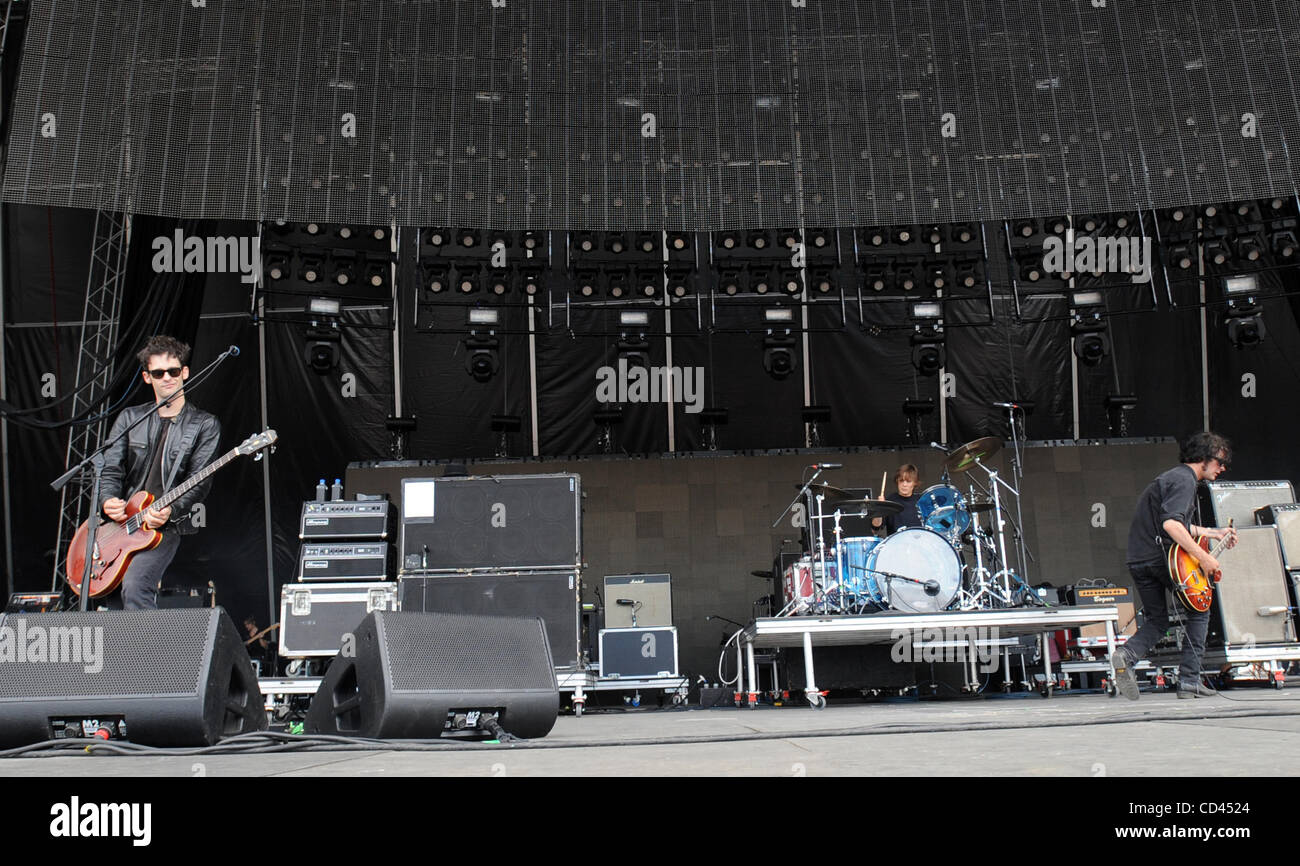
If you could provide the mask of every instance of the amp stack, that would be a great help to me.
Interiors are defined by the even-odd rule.
[[[401,611],[542,618],[556,670],[576,670],[584,665],[580,639],[581,549],[581,482],[577,474],[403,478],[399,546],[398,594]]]
[[[342,500],[342,487],[336,482],[331,501],[323,498],[323,487],[318,488],[318,499],[302,503],[299,537],[302,541],[294,582],[282,587],[279,644],[279,654],[285,658],[333,657],[341,650],[346,635],[352,634],[371,611],[397,611],[397,584],[393,580],[392,545],[394,514],[386,498],[360,495],[354,500]]]

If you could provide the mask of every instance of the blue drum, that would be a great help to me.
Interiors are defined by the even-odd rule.
[[[837,562],[839,567],[840,587],[844,593],[853,597],[862,605],[874,604],[885,607],[884,595],[869,565],[872,552],[884,539],[869,536],[847,538],[843,539],[838,548]]]
[[[962,534],[971,526],[971,518],[963,496],[957,488],[944,484],[938,484],[927,488],[918,499],[917,508],[924,527],[945,537],[954,546],[960,546]]]

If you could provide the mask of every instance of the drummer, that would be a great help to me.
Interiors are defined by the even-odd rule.
[[[873,519],[872,524],[877,529],[884,525],[887,536],[905,528],[919,528],[923,525],[917,506],[919,495],[917,491],[920,473],[915,465],[908,463],[900,466],[895,476],[896,491],[886,496],[883,490],[878,498],[884,501],[890,501],[902,505],[902,511],[896,514]]]

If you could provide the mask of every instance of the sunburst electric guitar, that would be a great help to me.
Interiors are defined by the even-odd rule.
[[[162,510],[239,456],[258,454],[277,440],[277,434],[273,429],[254,435],[157,500],[147,491],[138,491],[126,502],[126,519],[121,523],[105,520],[98,526],[92,559],[89,595],[93,598],[108,594],[120,586],[132,559],[139,552],[154,548],[161,542],[162,536],[159,531],[146,528],[143,523],[143,512],[152,505]],[[65,576],[74,594],[80,595],[84,570],[88,521],[82,523],[71,541],[65,563]]]
[[[1197,560],[1185,551],[1176,543],[1170,550],[1167,559],[1172,582],[1181,601],[1193,611],[1204,612],[1210,609],[1213,596],[1213,586],[1221,577],[1221,573],[1206,575]],[[1230,531],[1211,548],[1209,535],[1200,535],[1196,540],[1197,545],[1217,559],[1220,553],[1224,550],[1232,536],[1232,520],[1227,527]]]

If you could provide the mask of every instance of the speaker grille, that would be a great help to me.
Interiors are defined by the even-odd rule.
[[[391,666],[394,691],[474,691],[483,689],[486,682],[498,690],[535,690],[539,683],[555,683],[549,653],[537,649],[546,645],[544,628],[540,619],[469,616],[452,614],[388,614],[378,617]],[[493,660],[511,659],[512,665],[491,667]]]
[[[172,610],[153,611],[125,611],[16,615],[0,618],[0,678],[0,702],[50,696],[73,697],[113,696],[128,693],[139,696],[193,695],[199,693],[206,654],[207,634],[218,611]],[[10,652],[21,640],[29,651],[37,640],[58,643],[58,661],[8,661]],[[166,664],[142,664],[164,646],[170,655]],[[95,654],[101,655],[102,669],[92,673],[86,669]],[[77,643],[91,640],[89,654],[86,646],[74,647],[72,633]],[[80,658],[66,658],[75,648],[81,651]]]
[[[1257,611],[1262,607],[1275,608],[1288,606],[1286,580],[1276,530],[1270,527],[1250,527],[1238,530],[1240,540],[1236,547],[1223,551],[1218,558],[1223,572],[1222,580],[1216,585],[1211,629],[1217,643],[1225,642],[1235,645],[1261,644],[1286,641],[1292,639],[1288,613],[1261,617]]]

